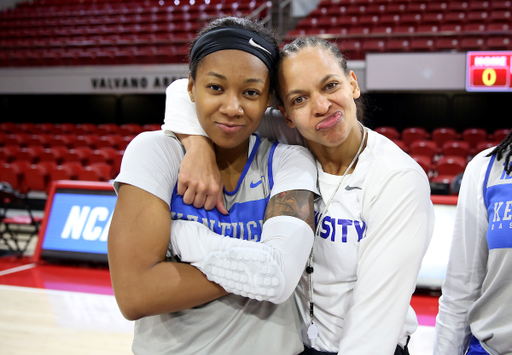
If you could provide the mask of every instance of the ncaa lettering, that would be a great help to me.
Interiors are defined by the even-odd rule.
[[[94,241],[98,240],[103,242],[107,242],[109,228],[111,223],[112,215],[106,207],[97,207],[83,206],[82,208],[78,205],[71,206],[71,208],[65,224],[61,234],[61,239],[66,239],[70,238],[76,240],[81,239],[88,241]],[[100,223],[98,222],[106,222],[107,223]]]
[[[357,243],[363,238],[366,227],[366,223],[362,221],[347,219],[339,219],[328,216],[325,216],[322,221],[320,232],[320,236],[325,239],[330,239],[331,242],[341,241],[343,243],[348,243],[348,234],[350,229],[355,229],[357,236]],[[319,214],[315,212],[316,216],[316,222],[318,225],[318,220]]]

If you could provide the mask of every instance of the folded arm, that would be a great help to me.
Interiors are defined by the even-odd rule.
[[[208,302],[227,293],[216,284],[211,282],[196,268],[187,264],[166,261],[165,257],[169,240],[170,226],[170,216],[168,204],[148,192],[133,186],[125,184],[121,184],[108,238],[108,257],[112,283],[116,299],[123,314],[127,319],[133,320],[146,316],[172,312],[190,308]]]
[[[266,300],[275,303],[284,302],[293,292],[303,272],[313,242],[313,193],[309,191],[287,191],[275,196],[270,200],[262,230],[261,243],[225,237],[215,233],[202,224],[195,222],[178,220],[173,222],[171,241],[174,251],[180,255],[181,259],[199,268],[208,278],[224,287],[228,292],[259,300]]]

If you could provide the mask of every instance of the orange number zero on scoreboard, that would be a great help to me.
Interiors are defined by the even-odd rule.
[[[473,70],[473,86],[483,86],[487,87],[494,86],[503,86],[507,85],[507,77],[508,71],[504,68],[481,68]]]

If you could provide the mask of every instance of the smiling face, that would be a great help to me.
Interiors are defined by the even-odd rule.
[[[254,133],[261,120],[269,102],[270,77],[268,69],[260,59],[246,52],[238,50],[221,50],[208,55],[202,59],[197,68],[195,81],[190,76],[188,89],[191,100],[196,103],[196,112],[201,125],[216,146],[226,149],[231,149],[239,147],[243,144],[247,144],[249,136]]]
[[[279,84],[279,93],[283,103],[281,110],[290,127],[296,127],[306,139],[310,147],[314,150],[315,146],[331,148],[338,147],[350,139],[351,132],[359,132],[359,126],[356,116],[356,106],[354,100],[360,96],[360,91],[355,74],[351,71],[346,75],[337,58],[330,52],[320,46],[304,47],[296,53],[291,53],[283,59],[278,72]],[[359,133],[355,134],[359,137]]]

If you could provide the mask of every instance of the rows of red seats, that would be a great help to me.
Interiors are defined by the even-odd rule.
[[[458,1],[420,0],[416,1],[398,0],[394,1],[380,0],[323,0],[316,9],[298,23],[295,29],[288,32],[288,39],[298,36],[313,35],[328,35],[338,37],[337,44],[353,59],[364,59],[366,52],[389,52],[432,51],[505,50],[512,49],[510,34],[512,27],[512,1],[482,1],[478,0]]]
[[[137,1],[133,2],[109,0],[100,3],[85,1],[55,1],[48,0],[23,3],[14,9],[0,12],[0,67],[98,65],[155,64],[182,63],[188,52],[188,43],[196,35],[197,31],[206,21],[227,15],[247,16],[267,2],[261,1],[180,1],[169,2],[161,1]],[[257,14],[260,19],[267,15],[268,9]]]
[[[12,187],[23,193],[31,191],[47,191],[50,181],[57,180],[108,181],[118,174],[124,150],[133,137],[143,131],[160,129],[160,125],[149,125],[127,124],[123,125],[109,124],[96,125],[92,124],[73,124],[69,123],[61,124],[45,123],[41,124],[4,122],[0,124],[0,181],[8,182]]]
[[[498,145],[509,133],[511,129],[498,129],[491,133],[481,128],[469,128],[459,132],[452,128],[446,127],[441,127],[429,132],[425,129],[421,127],[409,127],[399,132],[395,127],[379,127],[375,130],[384,135],[392,140],[407,153],[411,155],[425,171],[431,181],[450,183],[453,178],[464,171],[468,162],[478,153],[486,149]]]

